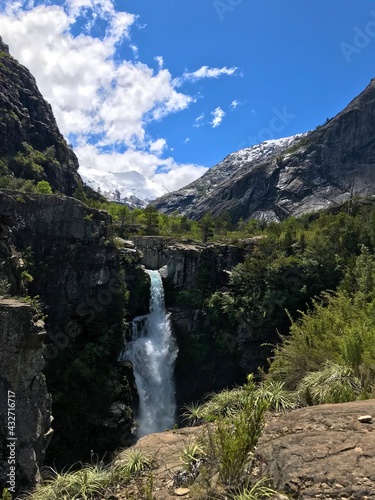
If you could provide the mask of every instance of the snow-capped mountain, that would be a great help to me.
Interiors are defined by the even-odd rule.
[[[167,190],[162,186],[152,181],[148,178],[137,171],[117,172],[105,172],[94,169],[81,166],[79,172],[84,182],[94,190],[99,192],[109,200],[123,203],[133,207],[145,207],[151,201],[167,193]]]
[[[176,211],[193,219],[199,219],[206,213],[211,213],[214,217],[227,212],[233,221],[244,219],[281,220],[289,216],[294,216],[340,205],[354,195],[364,196],[375,196],[375,78],[366,89],[358,96],[339,114],[314,130],[307,133],[276,140],[272,140],[232,153],[197,180],[180,190],[165,195],[152,203],[160,212],[169,213]]]

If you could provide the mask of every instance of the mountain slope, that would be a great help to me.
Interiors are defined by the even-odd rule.
[[[51,107],[44,99],[38,89],[34,78],[29,71],[10,55],[8,47],[0,38],[0,176],[10,176],[37,181],[47,180],[54,190],[69,195],[73,193],[82,182],[77,172],[78,162],[76,155],[67,145],[57,126]]]
[[[268,141],[253,147],[241,150],[228,156],[199,179],[179,191],[165,195],[153,203],[157,209],[164,213],[176,211],[193,219],[200,219],[204,213],[210,212],[215,216],[228,211],[233,220],[253,218],[272,220],[281,220],[292,215],[298,215],[340,204],[354,194],[366,196],[375,194],[375,78],[365,90],[334,118],[312,132],[274,141]]]

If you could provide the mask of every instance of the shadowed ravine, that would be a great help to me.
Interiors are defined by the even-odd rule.
[[[126,346],[124,357],[132,361],[137,389],[139,394],[138,431],[137,433],[139,437],[156,432],[160,432],[173,426],[175,419],[176,404],[175,399],[174,366],[178,351],[177,346],[172,335],[169,317],[165,310],[163,284],[159,272],[146,270],[150,277],[151,283],[151,291],[150,314],[134,318],[132,326],[132,341]]]

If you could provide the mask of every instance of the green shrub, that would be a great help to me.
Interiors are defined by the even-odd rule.
[[[53,194],[52,188],[51,188],[50,184],[46,181],[39,181],[36,185],[36,190],[38,193],[45,194]]]
[[[253,450],[261,434],[264,423],[264,418],[268,405],[265,401],[257,397],[255,384],[251,375],[249,375],[247,384],[243,387],[246,395],[241,401],[242,408],[238,410],[230,416],[219,418],[215,423],[213,430],[208,426],[208,431],[207,452],[213,462],[217,465],[221,482],[225,486],[237,486],[240,482],[245,472],[246,466],[250,465]]]
[[[6,297],[8,296],[10,288],[10,283],[5,279],[0,279],[0,295]]]

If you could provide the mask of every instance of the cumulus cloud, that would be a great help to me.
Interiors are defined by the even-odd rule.
[[[156,181],[161,182],[169,191],[178,188],[204,174],[205,168],[198,165],[186,164],[180,165],[171,158],[163,159],[167,144],[166,139],[151,139],[147,132],[147,125],[169,115],[186,109],[195,101],[193,97],[179,90],[180,81],[196,81],[203,78],[217,78],[222,75],[233,75],[238,68],[211,68],[205,65],[193,73],[185,72],[180,79],[172,77],[161,56],[154,57],[158,66],[156,70],[138,60],[138,48],[130,39],[131,30],[145,28],[136,24],[137,16],[129,13],[116,10],[114,0],[8,0],[0,4],[0,32],[5,43],[9,44],[12,55],[28,68],[35,77],[42,93],[52,106],[60,130],[73,145],[82,166],[88,167],[92,166],[104,171],[113,170],[118,171],[136,170]],[[119,57],[118,48],[125,42],[133,52],[134,60],[124,60]],[[217,107],[212,123],[213,127],[218,126],[225,114]],[[195,120],[197,125],[203,120],[203,115]]]
[[[230,105],[233,110],[237,108],[241,103],[237,100],[233,100]]]
[[[178,189],[195,180],[206,172],[207,168],[199,165],[191,164],[179,164],[171,157],[165,158],[161,158],[156,154],[138,150],[129,149],[123,153],[111,153],[99,151],[95,146],[87,145],[76,148],[76,152],[83,166],[87,168],[91,168],[102,171],[117,173],[127,171],[137,171],[150,179],[166,188],[170,192]]]
[[[220,107],[217,107],[214,111],[210,112],[213,117],[212,121],[210,122],[213,128],[214,128],[218,127],[221,123],[223,119],[226,114]]]

